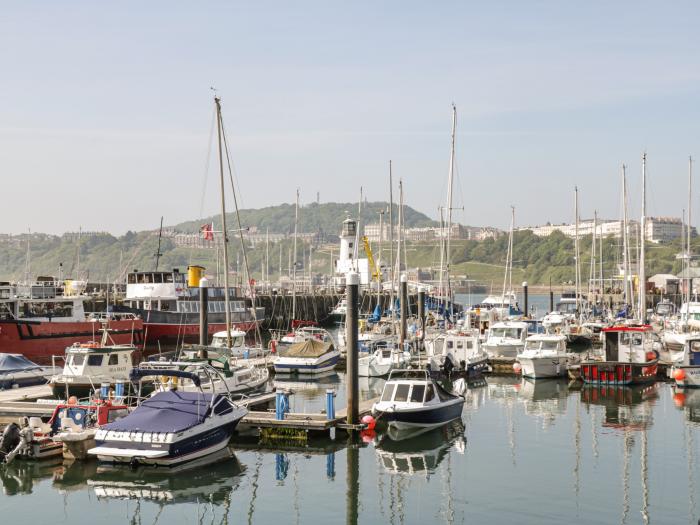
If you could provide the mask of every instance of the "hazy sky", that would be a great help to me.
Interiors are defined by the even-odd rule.
[[[450,103],[458,106],[456,200],[466,208],[456,216],[464,224],[507,226],[510,204],[515,205],[518,225],[573,220],[573,186],[580,186],[581,215],[619,216],[619,164],[630,164],[632,213],[639,213],[640,155],[646,148],[649,160],[649,215],[679,215],[686,202],[687,156],[700,153],[700,30],[700,2],[587,1],[437,2],[326,2],[311,2],[126,2],[3,2],[0,12],[0,232],[87,230],[155,229],[162,214],[168,224],[217,212],[215,171],[208,173],[203,211],[201,205],[212,116],[212,84],[220,91],[244,206],[255,207],[293,201],[295,188],[300,186],[302,202],[314,201],[318,190],[322,201],[356,201],[362,184],[370,201],[388,198],[388,159],[393,159],[396,177],[404,178],[406,203],[434,217],[445,198],[449,155]],[[700,216],[700,193],[694,192],[695,217]]]

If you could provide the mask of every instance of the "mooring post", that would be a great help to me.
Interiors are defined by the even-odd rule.
[[[326,389],[326,410],[327,420],[335,420],[335,400],[336,394],[334,389]]]
[[[550,312],[554,311],[554,293],[550,288],[549,295],[549,310]]]
[[[347,300],[346,329],[347,361],[346,365],[347,375],[347,425],[355,425],[359,424],[359,398],[358,353],[358,305],[359,283],[359,274],[354,272],[348,272],[346,275],[346,292]]]
[[[528,298],[528,284],[525,280],[522,284],[524,300],[524,313],[525,317],[529,317],[529,310],[528,305],[529,307]]]
[[[422,350],[424,349],[425,332],[425,290],[423,286],[418,289],[418,314],[421,332],[420,337],[419,349]]]
[[[357,437],[351,434],[348,440],[348,445],[346,455],[346,525],[357,525],[359,514],[359,452],[358,448]]]
[[[407,278],[405,274],[401,274],[400,279],[400,343],[401,351],[405,351],[404,346],[406,340],[407,334],[408,301],[407,286]]]
[[[199,354],[200,358],[205,359],[209,356],[206,347],[208,343],[208,280],[204,277],[199,280],[199,302],[200,320],[199,333],[200,331],[199,340],[200,347]]]

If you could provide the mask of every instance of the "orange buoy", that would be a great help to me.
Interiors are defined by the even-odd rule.
[[[514,371],[516,374],[521,373],[522,369],[522,367],[520,363],[519,362],[515,362],[512,366]]]
[[[684,381],[686,377],[686,372],[682,369],[676,369],[673,375],[673,376],[675,380],[680,382]]]
[[[674,394],[673,399],[674,403],[678,408],[682,408],[684,406],[686,397],[684,393],[680,392]]]
[[[376,425],[376,421],[374,417],[368,414],[364,416],[363,416],[361,420],[361,422],[367,425],[367,429],[370,430],[374,430],[374,429]]]
[[[273,338],[270,342],[271,353],[276,353],[277,349],[277,341],[274,339]]]
[[[647,361],[652,361],[656,359],[656,355],[654,352],[650,351],[646,353],[646,357]]]
[[[76,405],[78,404],[78,400],[76,396],[70,396],[68,400],[68,404],[71,405]]]

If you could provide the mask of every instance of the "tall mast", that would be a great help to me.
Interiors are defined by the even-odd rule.
[[[382,290],[382,283],[383,279],[381,267],[382,257],[383,231],[383,222],[384,210],[380,210],[379,215],[379,226],[380,224],[379,232],[378,255],[375,263],[375,267],[378,273],[377,280],[377,304],[380,305],[380,297]]]
[[[292,268],[292,321],[296,318],[296,270],[297,264],[296,260],[297,254],[297,245],[298,223],[299,192],[299,189],[296,190],[295,213],[294,232],[293,245]]]
[[[575,190],[575,279],[576,309],[577,320],[580,320],[580,302],[579,298],[580,290],[580,262],[579,239],[579,221],[578,198],[578,189],[576,185]]]
[[[392,162],[393,161],[389,160],[389,177],[390,189],[389,193],[390,197],[389,208],[389,235],[390,257],[390,283],[391,281],[390,292],[391,315],[392,321],[392,331],[393,329],[393,322],[395,317],[394,300],[394,288],[395,284],[394,277],[394,253],[393,236],[394,232],[393,209],[393,185]]]
[[[509,232],[509,238],[507,248],[506,268],[505,268],[503,288],[501,303],[501,308],[506,297],[506,292],[512,291],[512,278],[510,269],[512,265],[512,247],[514,227],[514,219],[515,207],[511,205],[511,220]]]
[[[446,236],[445,225],[443,215],[443,207],[441,206],[439,207],[440,219],[440,230],[442,234],[440,241],[440,264],[439,273],[440,277],[439,284],[439,298],[444,297],[445,293],[444,285],[445,267],[445,242]]]
[[[692,192],[692,163],[693,161],[691,156],[689,156],[688,175],[688,201],[687,224],[686,232],[687,238],[687,263],[688,279],[687,302],[690,303],[692,291],[692,279],[690,275],[691,259],[691,236],[692,228],[691,224]],[[688,307],[688,314],[689,312],[689,305]]]
[[[626,181],[626,167],[623,163],[622,168],[622,217],[621,232],[623,244],[623,261],[624,297],[625,303],[629,306],[630,299],[629,288],[629,270],[627,230],[627,204]]]
[[[597,211],[594,211],[594,216],[592,233],[591,240],[591,255],[589,275],[588,284],[588,301],[592,297],[593,291],[593,284],[595,280],[596,274],[596,237],[597,215]]]
[[[403,231],[403,192],[402,179],[399,179],[399,195],[398,218],[397,246],[396,269],[396,275],[400,277],[401,271],[401,267],[402,261],[405,265],[401,255]]]
[[[639,310],[640,320],[643,324],[646,319],[646,283],[645,260],[646,216],[646,151],[642,156],[642,212],[640,220],[640,231],[639,240],[640,244],[639,261]]]
[[[266,230],[266,243],[265,266],[265,274],[264,281],[266,288],[269,284],[269,226]]]
[[[360,198],[358,204],[358,217],[356,227],[356,236],[354,244],[353,257],[353,263],[354,271],[359,272],[359,246],[361,239],[360,231],[361,227],[361,215],[362,209],[363,189],[360,185]]]
[[[77,243],[77,257],[76,268],[77,266],[75,278],[77,280],[81,279],[80,278],[80,270],[81,240],[82,228],[83,227],[79,226],[78,238]]]
[[[215,95],[215,99],[217,118],[218,151],[219,160],[220,178],[222,234],[223,264],[224,289],[225,293],[224,299],[225,309],[226,332],[227,348],[232,347],[231,336],[231,316],[229,290],[229,268],[228,245],[228,233],[226,219],[225,193],[223,157],[222,130],[223,126],[221,112],[221,105],[220,98]]]
[[[448,181],[447,206],[447,225],[446,248],[446,258],[445,262],[446,280],[447,291],[446,302],[451,300],[450,272],[451,252],[451,238],[452,216],[453,185],[454,175],[455,147],[456,119],[456,107],[454,103],[452,105],[452,120],[451,143],[451,148]]]

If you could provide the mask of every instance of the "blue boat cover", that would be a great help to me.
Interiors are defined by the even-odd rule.
[[[41,367],[20,354],[0,353],[0,374],[29,370],[39,369]]]
[[[119,420],[101,427],[107,430],[127,432],[180,432],[202,423],[208,413],[212,395],[196,392],[167,391],[158,393],[141,404],[129,415]]]

